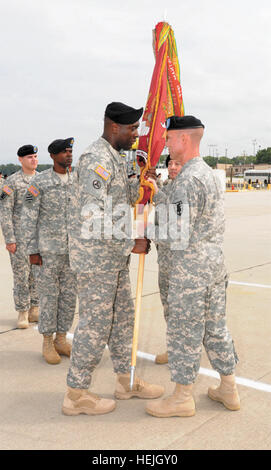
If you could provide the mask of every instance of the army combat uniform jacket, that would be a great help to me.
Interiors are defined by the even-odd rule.
[[[178,265],[181,274],[183,287],[193,287],[211,284],[225,278],[226,272],[223,251],[223,242],[225,226],[224,209],[224,196],[221,188],[210,167],[205,163],[201,157],[196,157],[186,163],[171,185],[171,191],[165,194],[162,190],[153,198],[156,203],[165,203],[177,217],[171,220],[177,224],[177,231],[173,230],[170,233],[170,221],[168,227],[168,235],[167,242],[174,253],[173,260],[173,266]]]
[[[19,243],[24,240],[24,233],[21,226],[21,213],[23,205],[24,197],[26,190],[34,176],[24,174],[22,170],[20,170],[13,174],[6,179],[2,187],[2,190],[0,195],[1,213],[1,221],[2,229],[6,244]]]
[[[138,199],[139,181],[132,181],[127,179],[126,161],[102,136],[88,148],[81,156],[75,170],[72,200],[72,212],[71,225],[69,231],[71,267],[77,272],[89,272],[94,270],[104,262],[115,267],[122,264],[123,257],[130,254],[134,244],[132,237],[131,212],[130,207]],[[122,228],[120,222],[121,217],[123,224]]]
[[[43,255],[47,253],[56,254],[68,254],[68,227],[70,214],[69,207],[72,188],[72,175],[68,173],[68,181],[65,185],[52,168],[42,172],[34,178],[29,186],[25,195],[24,206],[22,214],[22,227],[24,231],[27,254],[32,254],[39,253]]]
[[[70,213],[69,208],[72,183],[72,176],[69,172],[67,182],[63,182],[52,168],[41,173],[34,178],[26,191],[22,213],[22,225],[25,235],[26,251],[28,255],[39,253],[42,257],[42,266],[34,266],[40,303],[39,333],[50,335],[56,332],[65,333],[70,329],[74,316],[76,304],[76,277],[70,267],[68,249],[68,226]]]

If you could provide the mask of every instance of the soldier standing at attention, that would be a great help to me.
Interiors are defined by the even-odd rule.
[[[18,313],[18,320],[17,324],[18,328],[28,328],[30,322],[37,322],[39,313],[39,302],[32,268],[26,255],[24,245],[25,235],[21,225],[21,214],[24,196],[26,190],[36,173],[36,169],[38,164],[37,147],[32,145],[24,145],[18,149],[17,153],[22,169],[3,180],[2,190],[0,197],[1,225],[6,247],[9,252],[13,276],[13,292],[15,308]]]
[[[237,410],[241,407],[234,374],[237,358],[231,336],[226,326],[226,295],[227,277],[223,254],[224,216],[224,196],[212,170],[199,155],[199,146],[205,128],[199,119],[192,116],[177,117],[173,116],[167,120],[167,144],[171,157],[181,163],[182,169],[173,182],[168,198],[159,190],[153,199],[157,203],[165,203],[174,209],[175,219],[179,232],[179,237],[171,235],[168,239],[173,254],[169,280],[167,336],[168,358],[172,381],[176,384],[174,394],[166,399],[149,402],[145,410],[150,414],[159,417],[182,416],[191,416],[195,414],[195,406],[192,390],[200,365],[202,342],[212,366],[221,376],[220,386],[208,388],[208,397],[222,403],[230,410]]]
[[[104,399],[88,391],[93,371],[100,362],[105,346],[108,345],[115,372],[117,376],[115,395],[118,399],[128,399],[134,396],[141,398],[156,398],[162,395],[164,387],[150,384],[135,376],[133,391],[130,390],[130,370],[131,348],[133,333],[134,305],[132,301],[129,274],[129,261],[131,250],[135,253],[147,253],[149,249],[149,239],[132,239],[131,235],[117,234],[117,229],[122,211],[126,212],[126,227],[131,223],[131,206],[138,198],[139,180],[128,180],[125,157],[121,156],[121,150],[129,150],[138,136],[139,121],[144,108],[137,110],[121,103],[113,102],[107,106],[105,111],[103,136],[91,145],[80,158],[75,171],[73,197],[74,202],[72,224],[70,235],[70,252],[72,268],[77,272],[79,305],[79,322],[74,334],[70,367],[67,378],[68,389],[65,395],[62,410],[65,415],[77,415],[81,413],[91,415],[108,413],[115,408],[115,400]],[[112,210],[112,217],[106,215],[110,206]],[[112,237],[107,230],[112,223]]]
[[[70,356],[71,346],[66,340],[66,334],[73,322],[76,304],[76,281],[75,276],[70,267],[68,249],[68,230],[69,208],[72,184],[72,177],[71,173],[73,138],[55,140],[48,146],[48,151],[54,162],[53,168],[44,171],[34,178],[26,193],[22,215],[22,225],[24,233],[27,253],[30,258],[30,264],[35,265],[35,271],[40,302],[39,332],[43,335],[43,355],[48,364],[58,364],[61,360],[60,355]],[[56,332],[56,339],[52,338]]]

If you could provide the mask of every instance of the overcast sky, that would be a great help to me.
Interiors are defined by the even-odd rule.
[[[227,155],[231,157],[245,153],[250,156],[256,149],[271,146],[271,32],[271,11],[270,0],[168,0],[136,0],[0,0],[1,80],[0,88],[1,104],[1,152],[0,163],[17,162],[17,150],[21,145],[30,143],[39,146],[39,163],[51,163],[47,148],[49,143],[56,138],[75,137],[74,164],[86,147],[102,133],[104,109],[110,101],[121,101],[137,108],[145,106],[154,65],[154,58],[152,50],[152,30],[158,22],[165,19],[173,28],[177,44],[185,111],[200,118],[206,127],[201,149],[201,155]]]

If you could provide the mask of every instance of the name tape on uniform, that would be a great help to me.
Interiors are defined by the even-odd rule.
[[[110,173],[104,168],[100,165],[95,169],[95,172],[100,176],[106,181],[107,181],[110,176]]]

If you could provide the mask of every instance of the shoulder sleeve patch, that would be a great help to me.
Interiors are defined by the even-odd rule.
[[[13,190],[13,189],[8,186],[8,185],[4,185],[6,186],[3,186],[2,191],[4,192],[9,196],[12,194]]]
[[[104,168],[100,165],[94,170],[94,171],[106,181],[108,180],[110,176],[110,172],[109,172]]]

